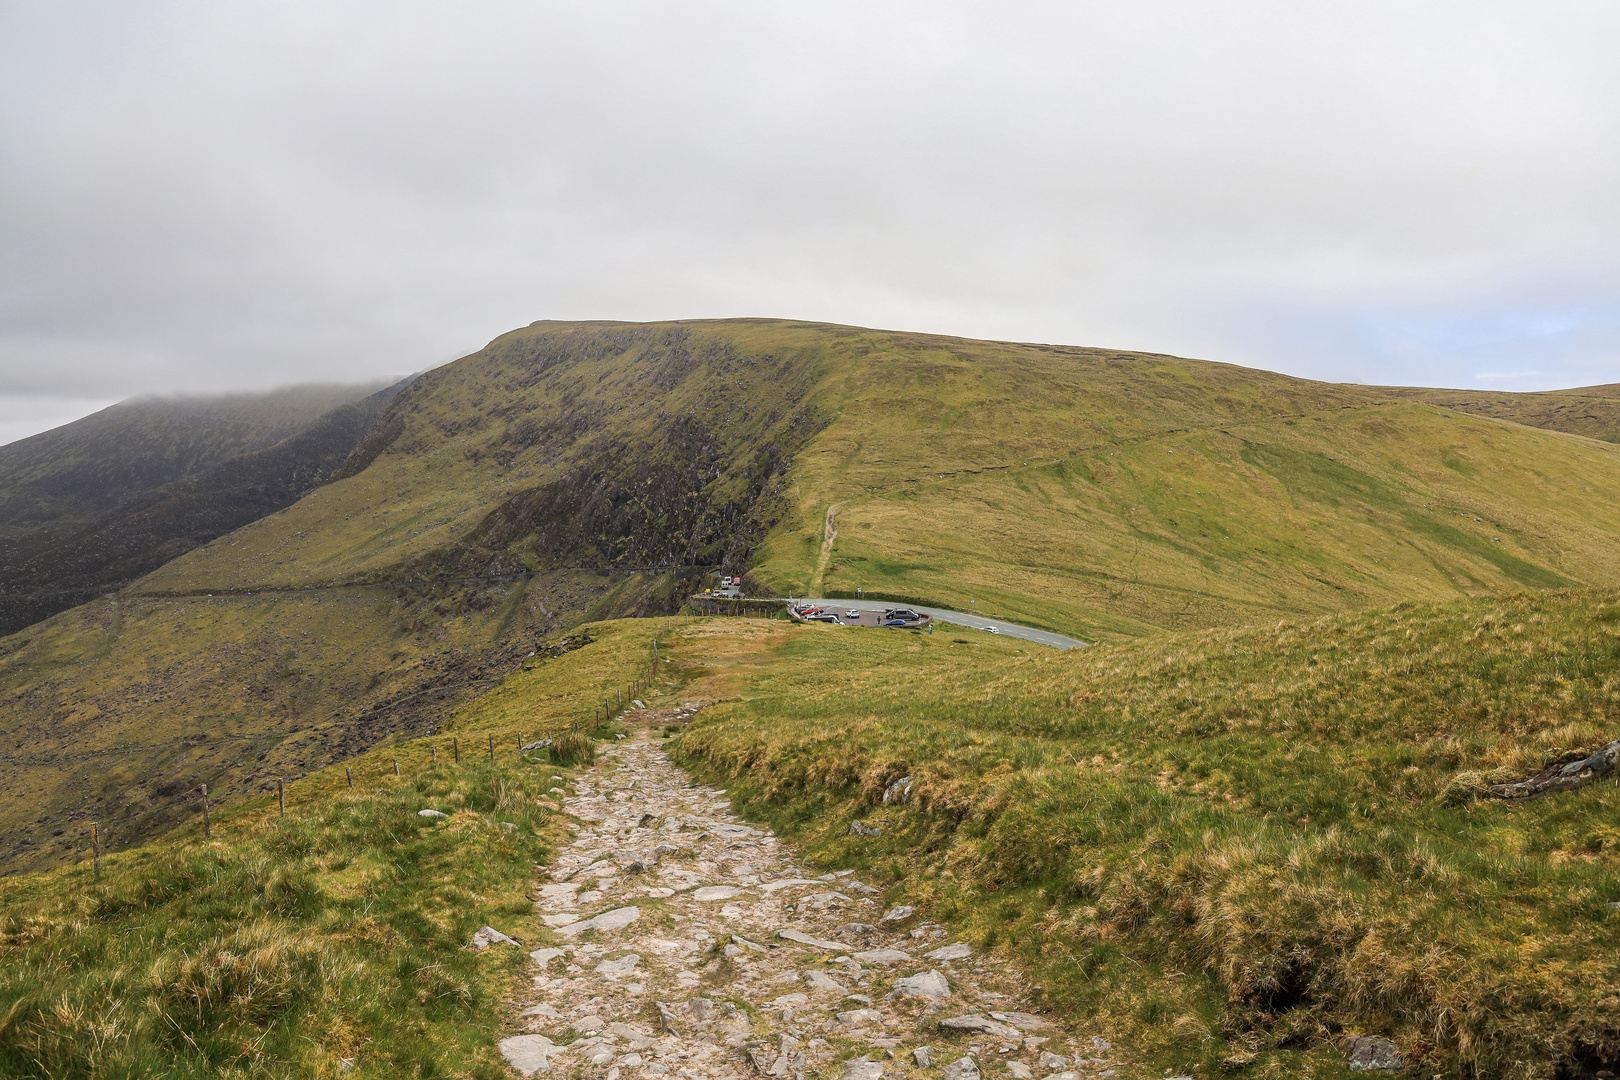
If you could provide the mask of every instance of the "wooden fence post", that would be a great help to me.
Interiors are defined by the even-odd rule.
[[[279,813],[280,817],[285,815],[285,803],[283,778],[277,777],[277,784]]]
[[[211,838],[211,823],[210,818],[206,784],[200,786],[205,829],[205,838]]]
[[[99,879],[101,875],[101,869],[100,848],[98,832],[98,823],[92,821],[91,826],[91,836],[93,852],[94,868],[94,874],[95,878]]]
[[[353,786],[352,768],[346,767],[345,771],[347,780],[348,788],[352,790]]]
[[[453,747],[454,761],[459,764],[460,757],[459,754],[459,737],[453,737]]]
[[[436,752],[436,745],[430,745],[431,763],[436,764],[437,759]]]
[[[400,774],[398,759],[392,759],[393,769],[396,779]]]
[[[493,734],[491,733],[488,737],[489,758],[492,763],[495,761],[495,754],[493,742]]]

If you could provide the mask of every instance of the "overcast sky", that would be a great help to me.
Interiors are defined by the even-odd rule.
[[[398,375],[446,361],[533,319],[783,316],[991,338],[1097,345],[1199,356],[1333,380],[1534,390],[1620,380],[1620,3],[1591,2],[1151,0],[992,2],[384,2],[167,3],[0,0],[0,442],[53,426],[127,395]]]

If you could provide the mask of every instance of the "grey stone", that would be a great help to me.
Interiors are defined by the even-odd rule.
[[[788,878],[770,882],[760,886],[761,890],[768,894],[773,893],[781,889],[796,886],[821,884],[822,882],[816,879]]]
[[[907,905],[902,905],[891,909],[880,918],[880,924],[899,922],[909,918],[916,913],[916,907]]]
[[[841,1080],[880,1080],[885,1073],[881,1062],[872,1061],[863,1057],[847,1062]]]
[[[1040,1017],[1024,1012],[1001,1012],[993,1011],[988,1014],[992,1019],[1012,1025],[1022,1031],[1037,1031],[1049,1028],[1050,1024]]]
[[[524,1010],[518,1015],[522,1018],[530,1018],[540,1016],[551,1018],[559,1018],[560,1014],[554,1007],[548,1004],[542,1003]]]
[[[865,964],[869,964],[877,966],[891,966],[897,964],[909,962],[911,958],[909,954],[898,950],[890,949],[879,949],[859,952],[853,954],[853,959]]]
[[[807,1005],[809,1001],[808,996],[802,993],[790,993],[776,998],[766,1004],[768,1008],[797,1008]]]
[[[885,1015],[876,1009],[857,1009],[836,1014],[835,1019],[842,1025],[855,1027],[870,1024],[881,1024]]]
[[[910,996],[934,999],[943,999],[952,996],[948,980],[938,970],[930,970],[920,974],[896,980],[890,997],[906,997]]]
[[[744,894],[745,890],[738,888],[726,886],[707,886],[696,890],[691,894],[694,899],[701,901],[727,900]]]
[[[483,926],[472,936],[471,945],[478,950],[483,950],[493,944],[503,944],[520,945],[516,940],[489,926]]]
[[[842,953],[849,953],[854,951],[851,946],[818,938],[790,929],[781,929],[776,933],[779,938],[796,943],[806,945],[829,952]]]
[[[608,1034],[625,1039],[633,1050],[638,1051],[648,1049],[655,1045],[655,1041],[648,1032],[624,1023],[611,1023],[605,1029]]]
[[[1065,1071],[1058,1073],[1052,1074],[1044,1078],[1044,1080],[1079,1080],[1080,1074],[1074,1071]]]
[[[525,1077],[538,1073],[550,1071],[550,1056],[563,1051],[544,1035],[523,1035],[500,1040],[498,1047],[505,1060]]]
[[[547,966],[551,960],[565,955],[564,950],[555,948],[542,948],[529,953],[530,957],[543,967]]]
[[[861,821],[853,821],[848,830],[851,835],[863,837],[876,837],[882,835],[882,826],[871,825]]]
[[[912,778],[908,775],[893,782],[885,789],[882,799],[884,805],[896,802],[903,804],[909,800],[912,786]]]
[[[834,932],[837,937],[843,940],[863,939],[878,931],[877,927],[871,924],[855,922],[840,925]]]
[[[551,745],[552,741],[550,738],[527,744],[522,746],[520,752],[529,752],[540,749],[543,749]]]
[[[450,815],[446,813],[432,809],[424,809],[417,812],[418,816],[426,818],[446,818]]]
[[[1033,1071],[1029,1065],[1016,1061],[1007,1061],[1006,1067],[1009,1074],[1017,1080],[1033,1080]]]
[[[1014,1042],[1022,1037],[1017,1029],[977,1014],[969,1014],[962,1016],[939,1020],[939,1027],[955,1030],[978,1032]]]
[[[1047,1071],[1062,1070],[1068,1068],[1069,1060],[1063,1056],[1044,1050],[1040,1055],[1038,1061],[1039,1067]]]
[[[1349,1066],[1352,1071],[1373,1071],[1400,1072],[1404,1066],[1403,1060],[1395,1043],[1388,1039],[1375,1036],[1353,1035],[1345,1038],[1344,1047],[1349,1057]]]
[[[911,1055],[917,1067],[925,1069],[931,1067],[932,1053],[932,1048],[927,1046],[915,1048]]]
[[[844,994],[846,988],[824,972],[816,970],[809,970],[804,972],[802,976],[803,980],[812,990],[821,991],[832,991]]]
[[[556,934],[571,937],[587,930],[612,931],[622,929],[639,919],[640,909],[636,907],[626,907],[609,911],[587,920],[556,928]]]
[[[629,953],[624,956],[614,960],[604,960],[596,966],[595,971],[604,974],[625,974],[635,969],[641,958],[638,954]]]
[[[1091,1041],[1094,1049],[1101,1051],[1106,1051],[1112,1048],[1110,1043],[1105,1039],[1099,1036],[1092,1036]]]
[[[938,961],[951,961],[968,958],[973,954],[970,946],[964,943],[955,943],[931,951],[925,954],[925,958]]]
[[[956,1061],[946,1065],[943,1070],[944,1080],[980,1080],[981,1074],[978,1066],[972,1057],[964,1056]]]
[[[591,1014],[578,1019],[571,1024],[575,1030],[586,1033],[594,1033],[600,1031],[606,1026],[606,1022],[598,1016]]]

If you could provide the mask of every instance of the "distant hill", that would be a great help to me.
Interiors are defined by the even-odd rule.
[[[761,318],[657,324],[536,322],[417,379],[388,400],[344,461],[284,510],[241,496],[252,522],[197,545],[122,590],[0,640],[0,744],[17,748],[0,757],[0,864],[48,865],[45,851],[4,851],[25,820],[43,826],[97,812],[126,843],[167,827],[199,781],[228,799],[376,745],[431,729],[447,707],[522,663],[541,641],[585,620],[672,610],[710,568],[746,573],[754,593],[842,595],[858,589],[1026,622],[1099,642],[1380,606],[1620,582],[1620,445],[1432,404],[1409,391],[1320,383],[1218,363],[1115,350],[972,340]],[[122,507],[130,522],[168,522],[206,507],[219,525],[270,452],[264,445],[230,454]],[[116,546],[84,533],[98,573],[125,573]],[[326,467],[289,471],[293,453],[270,468],[282,497]]]
[[[1609,442],[1620,443],[1620,383],[1563,390],[1528,393],[1420,388],[1384,388],[1388,394],[1463,412],[1509,420],[1526,425],[1577,434]]]
[[[288,505],[331,476],[360,442],[398,387],[319,385],[207,398],[134,399],[64,426],[0,448],[0,633],[8,633],[132,580],[196,546]]]

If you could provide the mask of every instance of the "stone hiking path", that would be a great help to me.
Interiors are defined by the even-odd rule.
[[[819,876],[800,865],[788,844],[732,815],[724,791],[696,786],[643,731],[602,751],[595,768],[579,778],[563,805],[584,826],[537,887],[537,908],[564,944],[534,951],[533,1004],[520,1013],[526,1032],[500,1041],[504,1058],[524,1076],[547,1073],[598,1080],[749,1078],[876,1080],[880,1077],[953,1080],[1109,1077],[1116,1065],[1107,1042],[1032,1014],[1016,995],[1028,983],[1019,972],[956,941],[944,925],[919,921],[910,908],[881,909],[878,891],[845,872]],[[658,724],[690,719],[691,705],[633,714]]]

